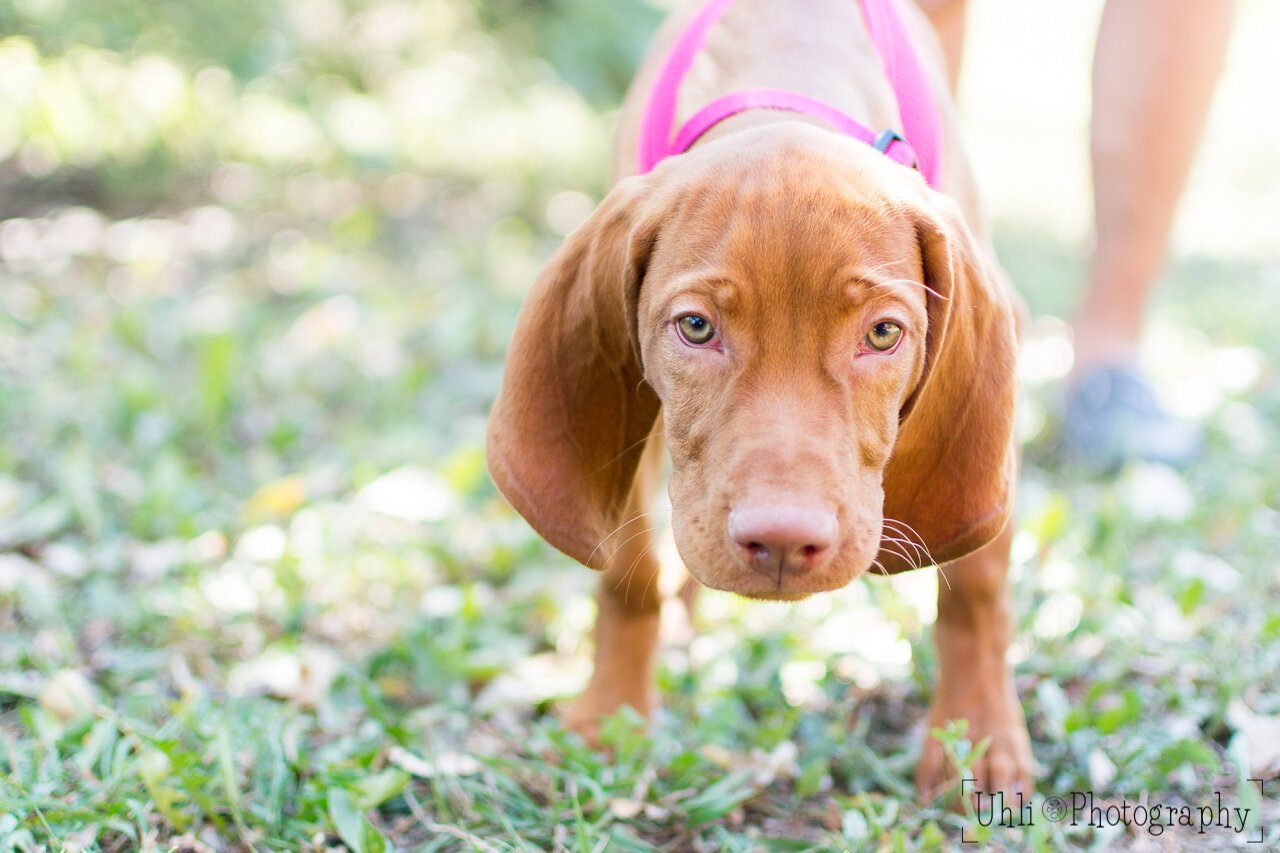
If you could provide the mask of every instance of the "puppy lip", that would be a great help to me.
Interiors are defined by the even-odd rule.
[[[819,594],[822,591],[804,592],[780,592],[776,591],[762,592],[734,591],[739,595],[744,598],[755,601],[769,601],[792,602],[801,601],[815,594]]]
[[[736,570],[726,573],[714,572],[705,578],[690,568],[690,574],[705,586],[755,600],[798,601],[813,595],[842,589],[865,573],[866,569],[849,572],[826,569],[819,572],[799,575],[784,575],[782,584],[756,573],[750,573],[746,570]]]

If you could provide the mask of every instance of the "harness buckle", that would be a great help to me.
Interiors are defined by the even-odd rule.
[[[911,154],[911,168],[919,169],[919,163],[914,151],[904,138],[896,131],[892,129],[886,129],[877,135],[873,143],[873,148],[888,157],[888,149],[894,142],[903,143]]]

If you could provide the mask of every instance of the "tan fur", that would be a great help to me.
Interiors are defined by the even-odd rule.
[[[647,714],[653,704],[650,668],[657,631],[650,507],[656,476],[641,454],[654,458],[660,440],[670,452],[673,533],[684,565],[702,584],[754,597],[792,599],[843,586],[868,570],[893,571],[952,560],[940,598],[938,639],[965,653],[939,652],[944,671],[930,719],[966,716],[976,737],[993,736],[993,751],[982,765],[988,790],[1030,784],[1030,754],[1004,654],[1010,631],[1004,579],[1008,535],[984,549],[1007,525],[1016,470],[1013,424],[1016,304],[981,234],[972,183],[946,106],[947,195],[868,147],[793,114],[758,110],[726,120],[684,155],[668,159],[648,175],[624,178],[550,261],[522,308],[490,424],[488,454],[493,480],[548,542],[607,575],[601,591],[596,674],[569,721],[590,736],[600,715],[629,703]],[[892,98],[855,3],[845,0],[739,0],[723,17],[681,91],[681,117],[727,91],[754,84],[787,87],[826,99],[875,128],[896,125]],[[833,517],[837,536],[800,570],[756,571],[728,531],[732,511],[745,505]],[[688,10],[664,28],[639,75],[620,122],[617,173],[630,173],[639,108],[667,43],[688,18]],[[723,345],[720,351],[689,347],[676,333],[676,319],[692,312],[711,319]],[[891,355],[864,351],[867,330],[887,319],[905,330]],[[916,781],[930,791],[947,777],[936,741],[928,741]],[[946,102],[936,47],[924,32],[921,37]]]

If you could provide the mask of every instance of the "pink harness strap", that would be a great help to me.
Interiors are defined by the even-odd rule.
[[[899,106],[905,139],[888,130],[878,135],[839,110],[807,95],[776,89],[747,89],[718,98],[696,113],[671,137],[679,87],[698,53],[705,45],[708,32],[734,0],[709,0],[676,40],[660,71],[645,108],[638,143],[639,172],[646,173],[666,157],[685,152],[703,134],[725,118],[748,109],[767,108],[800,112],[820,118],[841,132],[876,147],[897,162],[918,168],[931,186],[937,187],[943,173],[939,111],[926,75],[917,58],[891,0],[860,0],[872,39],[879,52]]]
[[[680,130],[671,144],[669,154],[682,153],[713,126],[729,116],[749,109],[768,108],[805,113],[822,119],[843,133],[870,145],[877,145],[877,135],[842,112],[815,98],[784,90],[756,88],[739,91],[716,100],[690,118]],[[904,140],[895,135],[884,140],[883,152],[900,164],[910,167],[916,166],[916,154]]]

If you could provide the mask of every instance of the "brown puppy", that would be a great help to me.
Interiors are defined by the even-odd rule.
[[[1012,437],[1016,354],[1015,305],[982,234],[969,171],[959,147],[936,44],[916,8],[903,9],[942,98],[946,162],[945,194],[929,188],[918,173],[802,114],[759,109],[734,115],[646,175],[625,177],[549,262],[521,311],[489,429],[488,452],[492,477],[519,512],[555,547],[605,574],[598,596],[596,670],[569,723],[593,738],[600,717],[628,703],[647,715],[655,704],[651,672],[659,622],[650,510],[663,443],[670,452],[674,536],[685,567],[702,584],[756,598],[793,599],[841,587],[866,571],[891,571],[946,562],[936,627],[941,673],[929,723],[968,718],[970,737],[992,741],[976,768],[979,790],[1031,789],[1030,743],[1005,657],[1011,629],[1006,577],[1016,450]],[[896,103],[856,0],[738,0],[715,26],[680,91],[678,121],[724,93],[762,84],[819,97],[872,127],[897,127]],[[620,177],[634,172],[638,116],[659,61],[696,6],[674,16],[659,35],[623,109],[615,167]],[[944,785],[948,769],[939,743],[930,737],[918,766],[917,785],[927,794]]]

